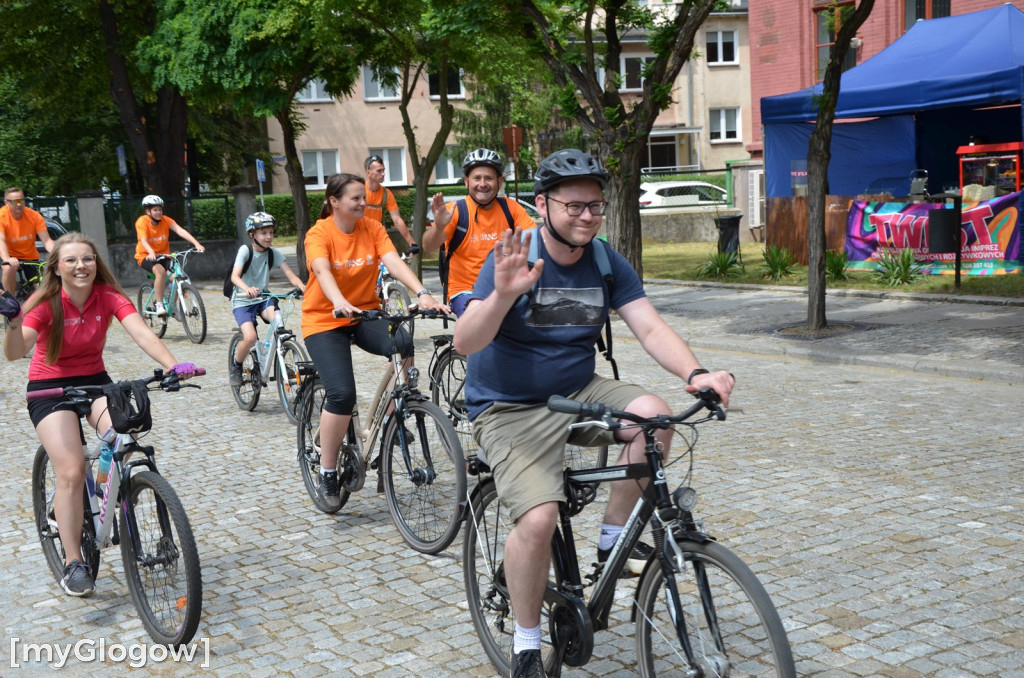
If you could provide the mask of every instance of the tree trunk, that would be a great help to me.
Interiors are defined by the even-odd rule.
[[[615,154],[621,163],[610,172],[611,178],[605,192],[605,198],[609,203],[605,218],[604,233],[613,248],[624,256],[642,278],[643,274],[642,253],[642,232],[639,206],[640,188],[640,171],[646,146],[638,144],[629,144]],[[599,147],[599,157],[603,159],[613,157],[609,148]]]
[[[160,175],[161,192],[164,197],[172,196],[178,198],[184,198],[185,162],[188,117],[186,98],[174,87],[162,87],[157,94],[157,115],[155,135],[156,156],[157,168]]]
[[[296,146],[296,130],[292,116],[292,111],[290,106],[276,113],[276,118],[282,129],[282,140],[285,151],[285,170],[289,180],[294,204],[297,240],[296,245],[297,269],[296,273],[304,281],[308,281],[308,273],[304,248],[304,240],[310,224],[309,206],[302,169]],[[319,219],[319,208],[316,215]]]

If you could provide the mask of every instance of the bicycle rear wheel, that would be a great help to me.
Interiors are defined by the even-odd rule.
[[[498,496],[493,480],[487,479],[475,489],[464,531],[463,552],[463,570],[467,601],[474,626],[486,654],[500,676],[510,675],[515,618],[504,574],[504,546],[513,524]],[[549,627],[548,602],[544,603],[542,610],[541,627],[545,633],[542,644],[545,672],[550,676],[553,672],[555,655],[546,631]]]
[[[386,500],[394,522],[405,541],[417,551],[429,554],[438,553],[449,546],[458,532],[466,486],[466,473],[463,452],[456,433],[445,414],[435,404],[424,401],[407,401],[403,420],[393,414],[384,435],[380,464]],[[405,460],[399,434],[403,425],[409,464]]]
[[[465,401],[466,357],[458,353],[450,343],[439,355],[431,372],[431,400],[447,415],[458,435],[464,454],[476,449]]]
[[[396,281],[392,281],[385,285],[386,295],[384,302],[386,312],[393,314],[407,314],[412,303],[409,293],[403,285]],[[414,336],[414,320],[409,320],[405,325],[409,333],[410,337]]]
[[[32,496],[34,517],[43,552],[51,572],[58,583],[61,581],[66,560],[66,554],[58,532],[58,527],[53,512],[53,502],[56,491],[56,475],[44,447],[40,446],[36,451],[32,475]],[[96,542],[95,527],[92,519],[90,502],[83,489],[84,510],[81,539],[81,553],[84,563],[90,567],[94,581],[97,577],[100,563],[100,553]]]
[[[288,419],[293,423],[298,424],[298,399],[300,376],[297,363],[310,360],[302,344],[292,339],[285,339],[281,345],[281,359],[276,360],[276,378],[278,394]]]
[[[234,398],[239,407],[244,410],[251,411],[255,408],[259,400],[262,385],[262,381],[255,353],[250,349],[242,362],[242,386],[230,386]],[[229,347],[228,363],[229,367],[236,353],[237,347],[242,341],[242,336],[240,332],[235,332]]]
[[[675,572],[673,589],[677,590],[689,640],[698,666],[705,676],[768,676],[787,677],[796,675],[789,644],[781,621],[768,595],[753,573],[736,555],[716,542],[700,543],[683,541],[679,544],[688,565],[684,572]],[[644,575],[636,601],[636,645],[641,677],[683,675],[689,668],[672,620],[661,559],[654,559]]]
[[[323,404],[327,393],[318,377],[307,377],[313,381],[306,383],[299,405],[299,420],[297,426],[297,458],[306,490],[317,509],[325,513],[334,514],[344,506],[351,493],[342,486],[340,490],[340,505],[336,508],[330,508],[321,501],[318,494],[318,489],[321,483],[321,452],[319,427]],[[339,479],[345,453],[343,449],[338,456],[338,465]]]
[[[187,515],[180,501],[168,482],[153,471],[142,471],[130,476],[127,499],[122,503],[121,524],[121,553],[129,589],[144,626],[154,641],[171,647],[190,642],[198,627],[202,606],[202,586],[199,556]]]
[[[162,338],[166,333],[168,321],[166,316],[158,316],[155,311],[155,302],[158,301],[155,296],[152,282],[142,283],[139,289],[137,297],[137,307],[138,311],[148,325],[154,332],[157,336]]]
[[[193,343],[200,344],[205,340],[207,332],[207,317],[204,303],[198,289],[190,283],[186,282],[180,284],[181,296],[180,300],[181,308],[178,309],[185,333]]]

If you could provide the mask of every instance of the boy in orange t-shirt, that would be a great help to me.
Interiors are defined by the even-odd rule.
[[[39,262],[39,256],[35,243],[37,235],[48,253],[53,250],[54,243],[48,233],[44,219],[40,213],[26,206],[24,192],[20,188],[12,187],[5,190],[4,205],[0,210],[0,260],[7,263],[3,268],[1,281],[3,288],[13,293],[17,286],[17,271],[22,261]]]
[[[179,225],[170,217],[163,215],[163,199],[156,195],[148,195],[143,198],[142,205],[145,214],[139,217],[135,224],[138,240],[135,257],[140,267],[154,275],[154,296],[159,300],[155,304],[156,313],[161,316],[166,316],[166,310],[162,302],[167,285],[167,266],[163,263],[161,258],[170,254],[169,234],[172,230],[180,237],[189,242],[200,252],[204,252],[206,248],[186,230]]]

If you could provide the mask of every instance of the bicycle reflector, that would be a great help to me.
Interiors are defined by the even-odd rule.
[[[686,512],[690,512],[695,508],[697,501],[697,493],[692,487],[678,487],[673,493],[673,500],[676,506],[681,510]]]

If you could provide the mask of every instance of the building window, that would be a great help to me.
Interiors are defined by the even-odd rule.
[[[392,101],[400,99],[399,94],[396,88],[380,82],[369,65],[363,65],[363,74],[364,100],[369,101]],[[399,74],[396,69],[396,76]]]
[[[816,53],[815,57],[816,67],[816,81],[822,81],[834,46],[836,34],[840,28],[843,13],[854,10],[854,2],[846,2],[842,3],[831,4],[816,11]],[[856,65],[856,50],[850,48],[847,53],[842,66],[842,72],[848,70]]]
[[[709,138],[711,142],[734,142],[740,140],[739,134],[740,122],[740,108],[724,108],[718,109],[714,108],[709,110]]]
[[[447,79],[447,94],[449,98],[465,98],[465,93],[462,80],[461,69],[449,67]],[[440,99],[440,77],[438,72],[428,73],[429,96],[433,99]]]
[[[405,161],[404,157],[405,153],[404,147],[390,148],[379,148],[370,148],[368,155],[377,155],[384,159],[385,169],[385,178],[383,182],[386,185],[407,185]]]
[[[302,152],[302,162],[304,182],[307,188],[325,188],[327,177],[340,171],[337,149],[329,150],[311,150]]]
[[[733,30],[727,31],[708,31],[706,36],[707,56],[707,64],[734,64],[738,63],[738,58],[736,49],[737,39],[737,32]]]
[[[326,82],[322,80],[316,79],[310,81],[297,93],[296,98],[299,102],[307,103],[318,102],[327,102],[332,101],[332,97],[325,91]]]
[[[434,182],[440,184],[457,183],[461,178],[461,168],[459,164],[453,162],[452,157],[456,150],[456,146],[449,146],[445,148],[434,167]]]
[[[904,31],[909,30],[916,21],[950,16],[950,0],[903,0],[904,8]]]
[[[646,64],[653,62],[655,57],[651,56],[623,56],[620,60],[620,91],[638,91],[642,90],[644,82],[643,71]]]

